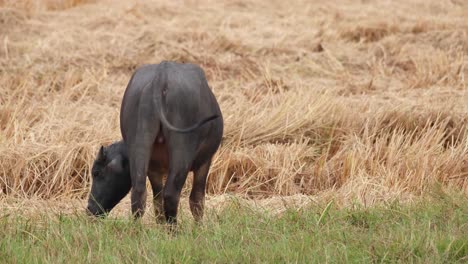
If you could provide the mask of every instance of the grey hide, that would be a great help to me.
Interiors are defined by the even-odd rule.
[[[170,223],[175,223],[181,190],[190,171],[194,171],[194,179],[189,201],[192,214],[197,221],[202,220],[206,181],[212,158],[220,144],[223,132],[223,121],[221,111],[214,95],[209,87],[203,70],[198,65],[170,62],[162,62],[158,64],[142,66],[135,71],[128,85],[123,98],[120,115],[120,122],[123,141],[101,149],[93,167],[93,180],[88,207],[88,213],[99,215],[110,211],[130,189],[129,183],[131,183],[131,210],[137,219],[144,214],[146,202],[146,175],[149,178],[153,193],[154,210],[159,221],[165,220]],[[167,179],[163,187],[163,175],[167,175]],[[118,186],[119,191],[114,191],[111,186]]]

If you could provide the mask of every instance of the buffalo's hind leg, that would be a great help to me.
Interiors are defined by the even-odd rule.
[[[211,159],[210,159],[199,167],[194,170],[194,175],[193,184],[190,196],[189,203],[192,214],[196,222],[200,222],[203,219],[204,211],[205,192],[207,177],[211,163]]]
[[[130,171],[132,183],[131,200],[132,213],[136,219],[144,215],[146,204],[146,177],[148,170],[149,163],[152,151],[152,147],[155,139],[159,131],[159,125],[154,125],[157,124],[156,120],[141,118],[138,124],[136,136],[134,138],[129,144],[129,151]],[[152,109],[146,109],[147,105],[140,105],[140,112],[149,111]]]
[[[130,151],[130,165],[132,185],[131,194],[131,207],[133,216],[138,219],[143,216],[145,212],[146,202],[146,176],[148,168],[149,159],[150,151],[146,149],[146,145],[139,145],[139,150],[136,146],[137,150]]]

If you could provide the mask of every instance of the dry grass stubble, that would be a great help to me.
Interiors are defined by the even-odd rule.
[[[326,193],[344,201],[356,200],[369,205],[384,201],[421,195],[436,182],[467,194],[468,188],[468,98],[466,86],[468,43],[467,5],[460,1],[378,1],[358,3],[354,1],[298,1],[293,3],[244,1],[191,1],[184,4],[158,1],[119,2],[99,1],[0,1],[0,195],[4,197],[77,198],[86,196],[90,181],[89,170],[99,145],[120,139],[118,113],[122,94],[133,70],[140,65],[167,60],[194,62],[202,66],[219,101],[225,118],[225,134],[222,146],[215,158],[209,178],[208,189],[209,194],[233,193],[252,198],[299,194],[314,195]]]

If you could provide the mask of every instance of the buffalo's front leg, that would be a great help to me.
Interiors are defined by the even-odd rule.
[[[166,220],[169,224],[174,224],[177,222],[176,220],[181,191],[187,177],[189,171],[187,167],[180,167],[169,170],[168,178],[164,187],[164,208]]]
[[[163,173],[158,164],[154,162],[150,162],[150,164],[148,172],[148,176],[152,187],[153,199],[153,203],[155,215],[156,219],[158,223],[163,223],[164,219],[163,196],[162,194],[163,190]]]
[[[172,134],[169,144],[170,151],[169,158],[169,170],[167,180],[165,184],[163,193],[164,199],[164,208],[166,221],[171,224],[175,224],[176,220],[177,214],[181,191],[186,180],[193,158],[196,147],[194,144],[195,141],[189,135],[177,134]]]

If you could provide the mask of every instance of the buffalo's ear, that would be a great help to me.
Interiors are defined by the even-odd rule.
[[[107,166],[110,169],[114,172],[116,173],[120,173],[123,172],[123,159],[121,155],[118,155],[117,157],[111,160]]]
[[[102,146],[101,145],[97,158],[98,161],[105,161],[106,159],[106,157],[105,148]]]

